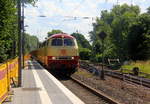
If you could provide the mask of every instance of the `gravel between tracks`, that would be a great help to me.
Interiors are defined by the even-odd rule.
[[[124,82],[121,80],[116,79],[111,77],[106,76],[105,79],[106,80],[100,80],[99,77],[94,76],[90,73],[83,69],[79,69],[78,72],[76,72],[73,76],[94,88],[95,88],[102,91],[109,96],[113,97],[115,99],[119,100],[121,103],[126,104],[150,104],[150,89],[139,85],[134,84],[130,84],[126,82]],[[91,104],[93,104],[92,102]]]
[[[87,104],[109,104],[107,103],[95,95],[93,94],[89,91],[78,84],[71,80],[61,80],[61,84],[62,83],[69,89],[77,96],[83,101]]]

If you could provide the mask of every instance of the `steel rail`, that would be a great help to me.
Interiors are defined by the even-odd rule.
[[[120,72],[116,72],[109,70],[105,70],[105,75],[119,79],[126,81],[127,81],[138,84],[139,85],[140,85],[150,88],[150,80],[145,78],[140,77],[127,74],[124,74]],[[89,65],[87,62],[85,66],[85,61],[84,63],[80,62],[80,67],[87,70],[92,73],[93,73],[98,76],[101,74],[99,73],[100,71],[98,70],[102,70],[95,67],[96,66]]]
[[[118,102],[120,101],[118,101],[105,94],[99,90],[97,90],[84,83],[77,79],[71,76],[70,78],[72,78],[70,79],[77,83],[91,92],[97,96],[101,98],[107,102],[111,104],[122,104]]]

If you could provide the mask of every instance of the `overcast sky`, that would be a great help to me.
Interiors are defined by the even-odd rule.
[[[117,4],[117,0],[38,0],[37,4],[36,2],[36,7],[29,5],[25,8],[25,25],[26,25],[30,26],[26,28],[26,32],[32,35],[36,35],[39,39],[41,41],[43,41],[47,35],[47,32],[52,30],[53,29],[58,29],[62,30],[62,31],[70,34],[77,31],[78,30],[79,32],[84,34],[87,39],[89,39],[89,37],[88,32],[92,30],[92,23],[95,21],[92,18],[100,17],[100,11],[103,10],[110,10],[113,6],[113,5]],[[141,12],[145,12],[146,10],[150,5],[150,0],[118,0],[118,3],[121,4],[126,3],[130,5],[131,5],[131,2],[134,5],[139,5],[141,9]],[[76,17],[91,17],[90,19],[86,19],[80,18],[74,19],[70,17]],[[47,17],[40,17],[41,15],[45,16]]]

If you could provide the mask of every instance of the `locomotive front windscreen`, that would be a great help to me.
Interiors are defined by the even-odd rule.
[[[54,46],[62,46],[63,44],[63,40],[60,38],[55,38],[54,40],[53,38],[51,45]]]
[[[75,44],[73,40],[74,39],[68,38],[55,38],[51,40],[53,41],[52,42],[51,45],[54,46],[74,46]]]
[[[74,42],[73,39],[68,38],[64,38],[64,46],[74,46]]]

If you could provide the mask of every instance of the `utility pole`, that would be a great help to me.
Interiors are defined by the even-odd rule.
[[[22,40],[21,27],[21,0],[17,0],[18,16],[18,87],[21,87],[22,83],[21,79],[22,81],[22,61],[21,63],[22,59]]]
[[[25,51],[24,53],[25,49],[24,47],[25,45],[25,37],[24,30],[25,32],[24,27],[24,0],[22,0],[22,18],[21,22],[22,26],[22,59],[23,65],[22,66],[24,69],[24,59]]]

